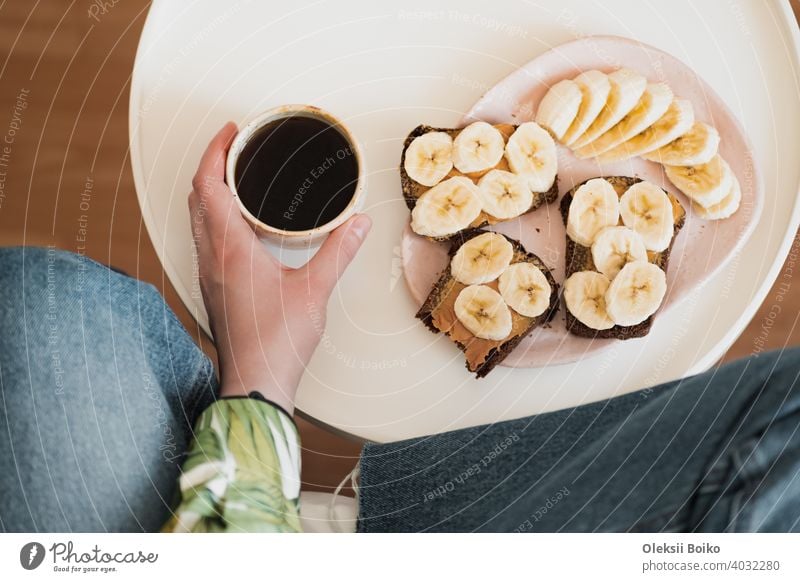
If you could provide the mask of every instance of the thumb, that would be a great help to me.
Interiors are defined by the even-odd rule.
[[[337,282],[360,248],[371,227],[371,219],[366,214],[357,214],[333,231],[324,242],[321,247],[308,264],[309,278],[321,286],[326,295],[330,294]]]

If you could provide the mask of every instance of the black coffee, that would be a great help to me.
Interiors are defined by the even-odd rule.
[[[241,200],[247,209],[262,222],[278,229],[293,231],[308,230],[332,221],[347,207],[354,195],[358,176],[358,164],[350,143],[335,127],[319,119],[298,116],[275,120],[254,133],[239,155],[235,171],[236,189]]]

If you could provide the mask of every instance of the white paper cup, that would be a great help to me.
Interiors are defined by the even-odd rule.
[[[249,121],[242,127],[229,148],[226,164],[226,182],[233,193],[243,216],[251,225],[260,237],[281,246],[289,248],[299,248],[319,246],[326,236],[360,210],[363,206],[365,174],[363,156],[360,147],[352,134],[342,122],[326,111],[310,105],[284,105],[266,111]],[[289,117],[304,117],[318,119],[329,124],[339,131],[346,140],[356,158],[358,173],[356,186],[351,199],[346,208],[332,220],[309,230],[294,231],[280,229],[266,224],[253,215],[241,201],[236,188],[235,170],[238,158],[244,147],[255,133],[270,122]]]

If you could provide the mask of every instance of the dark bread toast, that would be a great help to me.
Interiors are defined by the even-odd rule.
[[[514,249],[512,263],[527,262],[534,264],[543,272],[551,288],[550,303],[546,311],[534,318],[523,316],[511,309],[513,324],[511,336],[500,342],[478,338],[469,333],[457,319],[453,311],[453,304],[460,291],[467,286],[454,279],[451,274],[449,262],[416,315],[433,333],[444,332],[465,353],[467,369],[479,378],[484,377],[510,354],[522,340],[538,326],[552,320],[558,309],[559,288],[550,270],[538,256],[529,252],[516,240],[505,237],[512,245]],[[457,237],[452,238],[449,259],[453,257],[462,244],[487,231],[476,229],[460,232]],[[442,325],[445,330],[436,325],[443,320],[452,323],[449,327]],[[470,355],[476,355],[477,361],[470,361]],[[496,281],[487,285],[496,289]]]
[[[622,340],[646,336],[650,331],[655,314],[635,326],[615,326],[605,330],[594,330],[581,322],[565,307],[565,312],[567,329],[572,333],[578,336],[591,338],[618,339]],[[566,238],[565,269],[567,278],[577,271],[596,270],[591,253],[591,249],[574,242],[567,234]],[[669,247],[665,250],[659,253],[648,251],[648,258],[650,262],[656,265],[666,273],[671,251],[678,234],[685,222],[686,211],[675,196],[668,192],[667,193],[673,205],[674,219],[674,228],[672,240]],[[620,197],[631,185],[642,182],[641,178],[621,176],[604,177],[615,189]],[[582,182],[565,194],[560,203],[560,212],[565,225],[567,224],[568,215],[574,192],[586,182]]]
[[[404,198],[409,210],[413,210],[418,198],[430,188],[414,181],[407,174],[404,167],[406,150],[415,138],[428,132],[444,132],[455,138],[461,130],[457,129],[437,128],[425,125],[419,125],[408,135],[404,142],[400,163],[400,169],[401,185]],[[544,204],[554,202],[558,196],[558,175],[548,192],[534,193],[532,205],[524,214],[532,211]],[[425,237],[437,241],[449,240],[468,230],[478,228],[504,221],[482,212],[466,231],[443,237]],[[457,176],[465,176],[475,182],[481,177],[493,169],[510,171],[504,156],[495,167],[479,172],[464,174],[453,168],[444,180]],[[510,124],[497,124],[495,126],[503,136],[506,143],[518,126]]]

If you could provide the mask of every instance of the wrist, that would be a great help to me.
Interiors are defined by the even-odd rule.
[[[216,402],[217,403],[243,399],[254,400],[267,404],[280,411],[285,415],[294,423],[293,410],[288,410],[281,404],[273,400],[267,398],[260,392],[256,391],[252,391],[247,395],[233,394],[218,395]]]
[[[257,381],[253,379],[249,381],[241,378],[228,379],[223,376],[220,388],[219,397],[249,397],[253,392],[257,392],[265,399],[273,402],[290,414],[293,414],[297,383],[276,383],[264,378]]]
[[[293,411],[296,391],[308,360],[314,348],[280,333],[264,334],[258,335],[258,326],[233,325],[229,328],[238,330],[236,334],[228,334],[228,327],[213,330],[218,353],[220,378],[220,396],[246,396],[255,390],[265,398],[277,402],[289,412]],[[279,332],[283,330],[279,327],[272,332]],[[268,329],[266,322],[262,327]]]

